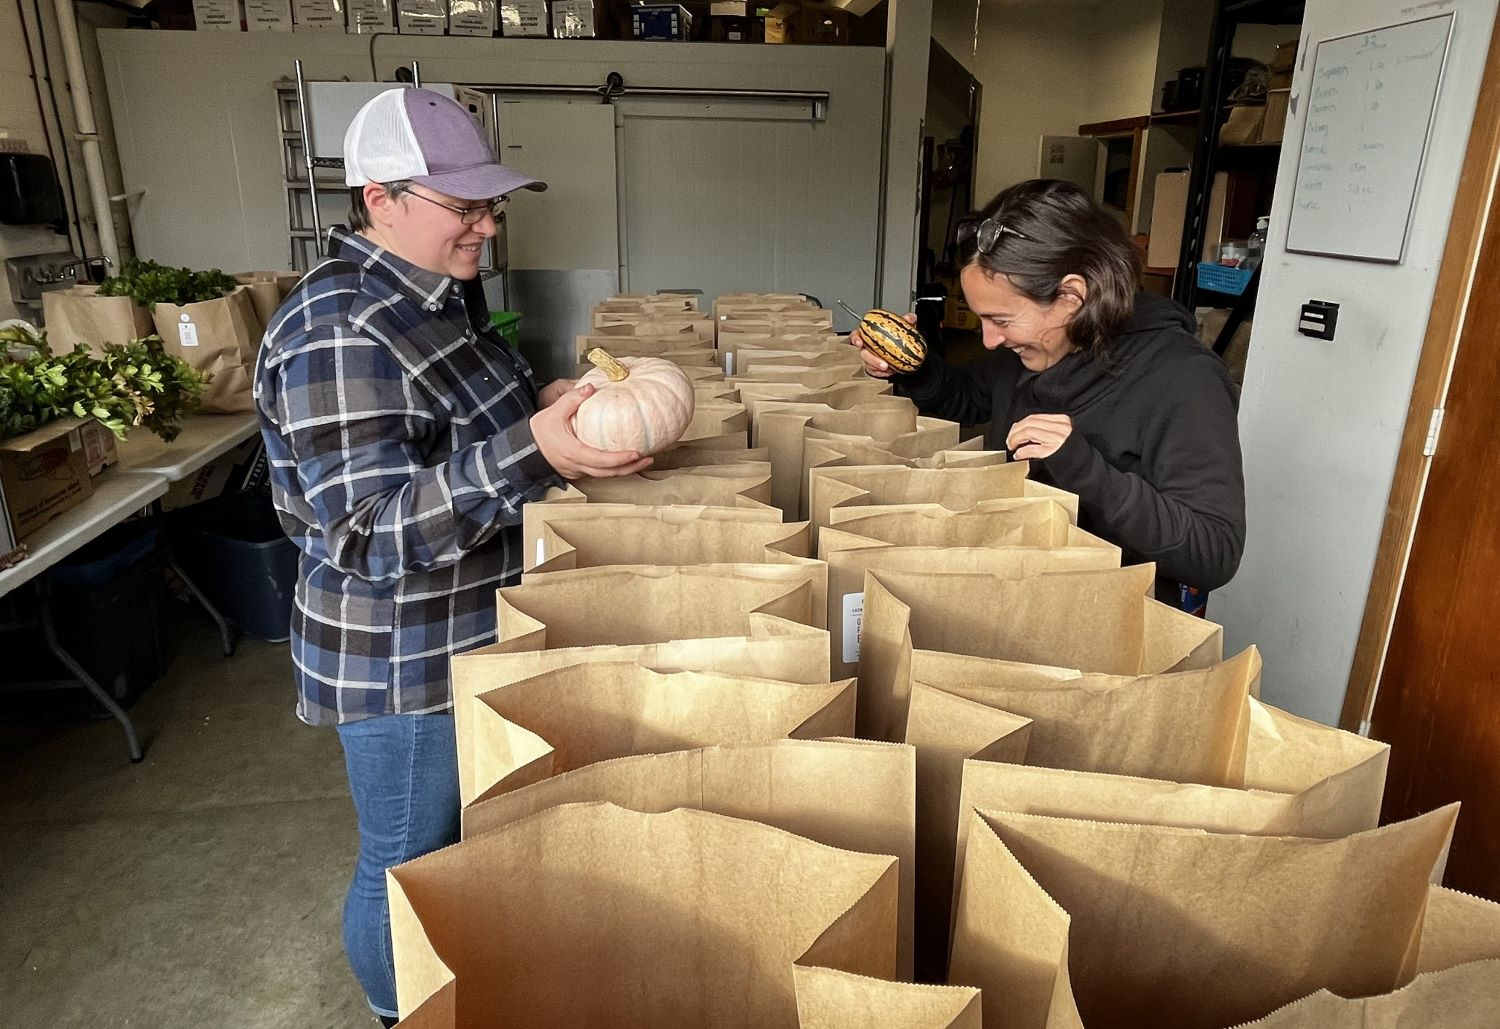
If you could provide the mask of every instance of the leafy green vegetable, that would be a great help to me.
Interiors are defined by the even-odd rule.
[[[35,356],[19,361],[0,360],[0,440],[22,435],[61,417],[95,417],[121,440],[131,427],[144,427],[169,442],[179,433],[181,420],[196,409],[205,380],[181,360],[166,354],[159,337],[151,336],[121,344],[106,344],[102,358],[94,355],[81,343],[66,355],[54,356],[42,335]]]
[[[188,268],[165,266],[154,261],[133,259],[126,263],[120,275],[108,278],[99,286],[99,294],[107,296],[128,296],[153,311],[157,303],[183,305],[218,298],[233,290],[237,284],[233,278],[216,269],[205,272],[195,272]]]

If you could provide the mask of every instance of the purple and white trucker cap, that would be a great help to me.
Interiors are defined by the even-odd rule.
[[[499,197],[517,189],[546,190],[546,184],[500,163],[478,122],[456,101],[433,90],[397,87],[378,94],[358,111],[346,131],[344,146],[345,183],[352,187],[407,179],[461,200],[483,200]]]

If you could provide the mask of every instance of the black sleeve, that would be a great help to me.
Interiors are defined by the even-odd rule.
[[[990,422],[996,384],[1004,376],[1014,377],[1019,362],[1010,351],[990,352],[963,366],[955,367],[933,355],[913,374],[891,376],[895,393],[911,398],[922,414],[970,425]]]
[[[1245,539],[1245,501],[1234,388],[1220,360],[1206,351],[1178,363],[1155,397],[1142,400],[1147,424],[1143,439],[1142,467],[1148,478],[1113,468],[1081,434],[1075,432],[1044,464],[1056,485],[1077,494],[1096,531],[1138,559],[1157,562],[1158,574],[1207,591],[1228,583],[1238,569]]]

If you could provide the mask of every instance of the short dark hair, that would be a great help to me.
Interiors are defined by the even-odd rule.
[[[351,231],[360,232],[370,227],[369,213],[364,197],[364,186],[356,186],[349,189],[350,198],[349,227]],[[411,180],[397,180],[381,184],[388,194],[394,198],[411,191]]]
[[[1057,180],[1034,179],[1016,184],[1001,192],[968,223],[969,231],[959,239],[961,264],[977,266],[990,275],[1004,275],[1016,290],[1036,303],[1051,304],[1059,298],[1063,278],[1074,273],[1087,282],[1087,295],[1068,325],[1068,337],[1073,344],[1101,357],[1130,320],[1141,275],[1141,255],[1119,220],[1076,184]],[[988,253],[979,251],[977,225],[987,218],[1005,227]]]

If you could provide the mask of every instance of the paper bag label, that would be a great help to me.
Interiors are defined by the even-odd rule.
[[[842,660],[846,663],[857,663],[860,652],[860,641],[864,604],[864,594],[859,592],[846,594],[842,597],[842,623],[843,631]]]
[[[726,352],[724,356],[725,372],[726,375],[734,375],[734,352]]]
[[[179,327],[179,339],[182,347],[197,347],[199,343],[196,325],[188,319],[188,315],[182,315]]]

